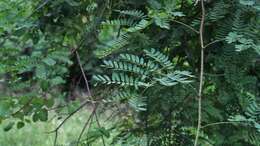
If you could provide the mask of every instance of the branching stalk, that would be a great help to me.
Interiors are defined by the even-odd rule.
[[[212,123],[202,126],[201,129],[206,128],[212,126],[220,125],[227,124],[235,124],[240,123],[240,124],[246,121],[227,121],[225,122],[220,122]]]
[[[199,85],[198,102],[198,122],[197,127],[196,136],[194,144],[194,146],[196,146],[198,145],[198,141],[200,133],[201,126],[202,114],[202,95],[203,85],[204,69],[204,40],[203,35],[204,29],[205,13],[204,0],[201,0],[201,7],[202,11],[200,27],[200,39],[201,51],[200,58],[201,56],[200,69],[200,76]]]
[[[95,100],[92,97],[91,90],[90,90],[87,78],[82,65],[81,62],[80,57],[77,50],[75,50],[76,55],[78,64],[79,64],[82,75],[84,79],[88,94],[92,101],[93,100]],[[98,117],[96,111],[97,108],[99,104],[95,104],[92,102],[93,107],[94,107],[93,111],[91,115],[87,121],[79,137],[78,142],[80,141],[81,137],[85,130],[89,122],[89,120],[93,118],[93,114],[95,116],[98,127],[101,128],[101,125],[98,119]],[[103,146],[107,146],[105,144],[105,141],[103,135],[101,136],[102,140]]]
[[[187,28],[188,28],[197,34],[199,34],[199,31],[192,27],[180,21],[176,20],[171,20],[174,22],[182,25],[186,27]]]
[[[214,44],[225,40],[226,39],[219,39],[221,40],[216,40],[209,43],[204,46],[204,48],[206,48]]]

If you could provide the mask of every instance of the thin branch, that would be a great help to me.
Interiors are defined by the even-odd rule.
[[[225,40],[226,39],[219,39],[221,40],[216,40],[211,42],[207,44],[206,44],[204,48],[206,48],[214,44]]]
[[[77,48],[73,48],[71,51],[71,53],[73,53],[75,52],[78,64],[79,64],[81,72],[83,76],[86,86],[89,97],[92,98],[91,92],[89,86],[87,78],[84,71],[83,67],[81,63],[80,57],[77,51],[77,50],[81,48],[87,38],[88,37],[84,37],[86,32],[85,32],[83,36],[79,42],[79,46],[78,44]],[[58,135],[58,131],[61,126],[73,115],[86,105],[89,101],[88,99],[87,102],[85,102],[77,109],[62,121],[62,123],[54,130],[55,134],[55,139],[54,146],[56,145]],[[81,138],[86,128],[89,124],[90,120],[94,119],[93,118],[93,115],[96,115],[96,110],[99,104],[95,104],[95,102],[90,102],[93,104],[94,108],[90,116],[86,122],[82,130],[78,139],[77,145],[78,145]],[[101,16],[102,16],[105,10],[105,6],[101,12]],[[98,122],[97,116],[96,118],[97,122]],[[94,100],[92,99],[91,99],[92,101]],[[99,124],[98,124],[99,126],[101,125]]]
[[[92,97],[88,82],[87,78],[84,71],[83,67],[81,63],[80,57],[77,50],[75,50],[75,52],[79,66],[80,66],[80,69],[84,79],[87,90],[89,96]]]
[[[192,27],[180,21],[176,20],[172,20],[172,21],[182,25],[188,28],[198,34],[201,33],[199,31]]]
[[[91,113],[91,114],[84,125],[82,130],[81,131],[81,132],[77,140],[77,146],[78,146],[78,145],[80,142],[80,140],[86,129],[94,115],[95,115],[97,107],[99,106],[97,105],[96,105]]]
[[[80,57],[77,50],[75,50],[76,58],[77,56],[77,61],[80,67],[81,72],[84,79],[87,90],[88,93],[91,98],[92,96],[89,86],[88,81],[83,68],[81,62]],[[97,105],[96,106],[93,102],[92,104],[94,107],[93,113],[94,113],[96,120],[97,123],[99,128],[101,128],[101,125],[100,125],[96,111]],[[79,137],[78,141],[80,140],[82,135],[85,130],[86,126],[88,125],[89,121],[87,121],[84,127],[80,136]],[[102,136],[102,141],[104,146],[105,146],[105,143],[103,135]],[[93,98],[92,99],[93,101]]]
[[[83,36],[79,41],[79,45],[75,48],[71,49],[71,54],[75,53],[76,55],[77,61],[79,65],[81,72],[82,75],[84,79],[87,89],[87,90],[89,97],[91,97],[92,98],[92,97],[88,82],[87,78],[84,71],[83,67],[81,63],[80,57],[77,51],[77,50],[81,48],[87,38],[88,37],[84,37],[87,32],[85,32]],[[68,119],[74,114],[78,111],[74,111],[76,112],[73,112],[73,114],[70,114],[62,123],[62,125],[60,125],[53,131],[56,133],[54,146],[56,145],[57,134],[58,130],[66,121]],[[81,106],[78,108],[80,109],[85,106],[85,104]],[[95,105],[95,101],[94,103],[93,100],[93,98],[91,104],[92,103],[94,105]],[[103,15],[104,9],[103,10],[101,14]],[[88,100],[86,101],[89,101],[85,103],[87,103],[90,101]],[[96,106],[94,106],[95,109]],[[96,112],[96,110],[93,111]],[[88,121],[87,124],[89,123]]]
[[[58,145],[57,144],[58,136],[58,130],[56,128],[54,131],[48,132],[46,133],[49,134],[54,132],[55,133],[54,142],[54,146]]]
[[[194,146],[196,146],[198,145],[198,141],[200,133],[201,126],[202,114],[202,95],[203,85],[204,69],[204,47],[205,49],[204,43],[204,39],[203,37],[204,29],[205,13],[204,0],[201,0],[201,8],[202,12],[200,28],[200,39],[201,49],[201,53],[200,72],[199,90],[198,97],[198,122],[197,127],[196,136],[194,144]]]
[[[108,116],[107,117],[104,121],[105,122],[109,121],[111,119],[117,115],[117,113],[118,115],[120,111],[117,109],[116,110],[112,110],[110,115]]]
[[[214,74],[208,73],[204,73],[204,76],[215,77],[222,77],[226,75],[224,74]]]
[[[89,101],[85,101],[83,104],[71,113],[57,126],[59,127],[56,127],[56,129],[48,133],[56,132],[55,133],[54,146],[56,146],[56,144],[58,136],[58,130],[63,126],[65,122],[69,119],[76,113],[81,109],[88,103],[89,103]]]
[[[17,114],[23,110],[27,107],[28,107],[31,102],[32,102],[33,98],[34,97],[30,98],[28,102],[23,105],[19,110],[11,114],[13,116]]]
[[[98,127],[101,128],[101,125],[98,119],[98,117],[96,113],[97,112],[94,113],[97,123]],[[103,145],[104,146],[106,146],[103,134],[101,137]]]
[[[72,48],[71,50],[71,54],[75,53],[81,46],[82,48],[83,42],[84,44],[85,38],[83,37],[79,40],[79,44],[76,48]],[[83,36],[84,36],[84,35],[83,34]]]
[[[65,105],[61,105],[51,108],[49,108],[48,111],[50,111],[64,108],[68,106],[68,104],[63,104]],[[86,99],[83,101],[86,102],[93,104],[97,103],[101,103],[103,101],[98,101]]]
[[[202,126],[201,129],[206,128],[212,126],[219,125],[228,124],[241,123],[246,122],[244,121],[229,121],[225,122],[220,122],[212,123]]]

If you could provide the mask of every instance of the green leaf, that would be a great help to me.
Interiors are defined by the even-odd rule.
[[[45,58],[44,60],[43,58],[43,62],[48,65],[51,66],[52,66],[56,64],[56,61],[51,58]]]
[[[24,119],[26,123],[31,123],[31,120],[29,119]]]
[[[162,28],[169,29],[170,29],[170,24],[168,19],[166,18],[155,17],[155,24]]]
[[[12,129],[14,124],[16,124],[14,122],[10,122],[4,127],[4,131],[8,131]]]
[[[56,77],[52,79],[51,80],[51,84],[54,85],[64,84],[65,83],[65,79],[64,81],[63,78],[59,76]]]
[[[40,109],[43,105],[44,107],[44,99],[40,97],[37,97],[33,99],[31,103],[32,103],[33,108],[38,109]]]
[[[178,17],[182,17],[186,15],[182,13],[184,12],[180,12],[176,11],[178,12],[171,12],[172,15]]]
[[[231,32],[231,34],[230,32],[226,38],[226,40],[228,43],[232,43],[235,42],[241,38],[242,37],[244,36],[240,35],[239,35],[235,32]]]
[[[20,120],[17,124],[17,128],[20,129],[24,127],[25,123],[21,121]]]
[[[149,5],[153,8],[156,9],[160,9],[162,7],[161,3],[157,2],[159,1],[153,0],[148,0]]]
[[[45,109],[42,109],[38,112],[39,120],[44,122],[45,121],[49,120],[48,119],[48,113],[47,109],[43,108]]]
[[[6,117],[9,113],[10,115],[11,109],[10,110],[11,107],[11,102],[9,101],[4,101],[6,100],[0,102],[0,117]]]
[[[41,80],[40,82],[40,86],[43,91],[45,92],[50,88],[50,84],[48,80]]]
[[[38,113],[34,113],[32,117],[33,122],[37,122],[39,119],[38,115],[36,114]]]
[[[240,2],[239,0],[240,4],[248,6],[252,6],[256,3],[255,2],[254,0],[240,0]]]
[[[55,101],[54,98],[50,98],[49,100],[48,98],[45,102],[45,105],[49,108],[50,108],[54,105]]]
[[[35,122],[39,121],[37,120],[43,121],[43,122],[48,120],[48,113],[47,109],[43,108],[44,109],[41,109],[38,111],[34,113],[33,117],[33,121]]]
[[[107,130],[103,127],[97,129],[100,133],[108,138],[110,137],[110,134],[108,130]]]
[[[0,74],[1,74],[5,73],[6,69],[6,66],[2,64],[0,64]]]
[[[79,100],[74,100],[76,101],[70,102],[70,103],[67,107],[69,113],[71,113],[75,111],[81,104]]]
[[[47,71],[45,66],[44,65],[40,65],[36,67],[36,77],[40,79],[47,79]]]
[[[19,104],[22,105],[26,104],[27,103],[31,100],[32,97],[26,96],[21,96],[23,97],[19,97]]]

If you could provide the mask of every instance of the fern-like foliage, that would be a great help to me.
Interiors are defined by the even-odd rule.
[[[100,45],[98,50],[95,51],[96,56],[100,58],[103,58],[109,55],[114,52],[119,50],[125,46],[129,43],[129,35],[125,34],[123,35],[122,35],[117,38],[110,40],[106,42],[102,42],[104,43]]]
[[[224,4],[226,3],[222,0],[218,1],[216,1],[214,7],[209,10],[206,16],[207,21],[211,21],[214,22],[222,19],[225,18],[225,17],[228,13],[229,12],[228,9],[230,6],[230,4]]]
[[[132,19],[117,19],[113,20],[107,20],[101,24],[104,24],[102,25],[115,26],[133,26],[134,24],[134,20]]]
[[[121,10],[115,10],[121,14],[130,16],[132,17],[126,18],[119,18],[111,20],[107,20],[101,23],[104,28],[105,32],[107,28],[109,29],[113,29],[114,31],[112,34],[108,33],[110,39],[105,41],[101,40],[97,50],[96,49],[95,53],[99,58],[103,58],[113,53],[113,52],[117,52],[121,50],[122,48],[127,46],[131,37],[131,33],[133,33],[141,31],[146,28],[151,24],[150,21],[146,20],[146,17],[143,12],[135,10],[125,10],[119,11]]]
[[[121,14],[130,16],[138,18],[143,19],[147,17],[142,11],[138,10],[115,10],[115,11],[120,13]]]
[[[143,19],[142,20],[138,22],[138,23],[131,27],[126,29],[127,32],[135,32],[140,31],[144,29],[150,25],[152,23],[150,21]]]
[[[155,49],[152,48],[151,50],[145,50],[146,55],[152,58],[165,68],[171,69],[172,67],[173,69],[173,65],[172,63],[167,56],[160,52],[155,50]]]
[[[247,95],[249,95],[246,99],[247,106],[245,107],[245,111],[244,115],[238,115],[232,116],[229,120],[233,122],[240,122],[241,125],[245,125],[248,128],[252,130],[249,130],[249,134],[248,141],[252,144],[256,145],[257,146],[260,144],[259,142],[260,128],[260,106],[257,102],[254,96],[250,94]]]
[[[260,45],[256,45],[252,39],[248,39],[243,36],[244,35],[239,35],[239,34],[235,32],[231,32],[231,34],[230,32],[226,38],[227,42],[230,43],[235,43],[235,49],[236,47],[237,51],[241,51],[249,49],[254,49],[259,55],[260,53]]]
[[[117,84],[123,86],[133,86],[137,88],[141,86],[148,87],[149,87],[149,84],[142,82],[138,79],[133,77],[134,76],[129,76],[125,74],[121,73],[117,74],[119,73],[113,73],[111,79],[109,76],[105,75],[96,75],[92,78],[95,80],[100,82],[104,84]]]
[[[104,67],[111,68],[115,70],[123,71],[127,71],[142,75],[146,76],[148,72],[146,71],[148,70],[145,70],[137,65],[125,62],[110,61],[112,60],[106,61],[105,59],[104,63]]]
[[[184,71],[175,71],[177,72],[170,73],[166,75],[166,76],[162,78],[157,78],[159,79],[155,78],[155,79],[160,82],[160,84],[164,85],[165,86],[171,86],[175,85],[179,83],[185,84],[186,83],[191,83],[192,81],[187,78],[193,77],[190,72]]]
[[[116,101],[120,103],[124,103],[126,100],[137,97],[138,95],[138,94],[132,91],[128,90],[123,90],[121,91],[115,95],[112,95],[111,97],[112,101]]]
[[[144,97],[133,97],[135,98],[130,98],[128,102],[129,106],[134,109],[134,110],[138,112],[141,111],[146,111],[146,105],[147,107],[146,98]]]
[[[0,121],[9,118],[13,118],[12,113],[29,101],[31,97],[35,97],[26,109],[16,115],[19,121],[18,127],[28,119],[23,116],[32,116],[32,120],[46,120],[48,108],[54,104],[49,98],[73,96],[70,91],[80,87],[84,88],[79,72],[81,68],[88,73],[88,77],[94,74],[93,79],[99,86],[92,95],[101,95],[98,97],[104,97],[99,107],[111,107],[116,116],[123,116],[112,120],[118,120],[109,131],[100,127],[97,131],[90,128],[83,145],[90,145],[96,142],[103,136],[109,137],[108,132],[116,131],[117,142],[107,145],[152,146],[192,146],[196,128],[193,123],[197,122],[197,110],[198,106],[196,101],[198,81],[192,74],[198,75],[200,71],[200,49],[199,35],[191,32],[199,32],[201,20],[201,5],[194,6],[194,0],[122,0],[118,1],[98,0],[61,0],[55,1],[47,0],[39,5],[32,0],[0,0],[0,96]],[[202,124],[211,125],[201,129],[198,145],[204,146],[213,145],[258,146],[260,141],[259,125],[260,65],[259,56],[260,52],[259,41],[260,36],[259,13],[259,2],[255,0],[204,0],[206,15],[203,36],[206,48],[205,53],[203,95],[203,107]],[[230,115],[235,115],[230,119],[232,124],[210,124],[219,121],[226,121]],[[245,93],[254,93],[251,99],[245,99]],[[76,48],[79,56],[75,57],[74,53]],[[78,67],[78,62],[82,62],[82,68]],[[161,49],[148,49],[152,47]],[[112,92],[111,96],[106,95]]]
[[[141,57],[131,54],[120,54],[120,55],[119,59],[133,64],[139,66],[140,66],[144,68],[146,68],[150,71],[154,71],[158,69],[159,67],[159,65],[158,64],[153,62],[154,61],[149,60],[146,62],[145,62],[143,57]]]
[[[94,75],[93,78],[98,83],[110,85],[111,84],[119,85],[122,89],[117,94],[114,98],[108,99],[113,102],[123,101],[128,103],[128,105],[136,111],[145,111],[146,107],[146,100],[150,98],[142,94],[146,89],[155,87],[157,85],[161,85],[166,87],[170,87],[179,84],[185,84],[191,82],[190,78],[194,77],[187,71],[173,71],[173,64],[170,60],[168,56],[154,49],[144,50],[143,56],[133,55],[135,54],[121,54],[113,60],[105,60],[103,67],[113,70],[111,75],[104,74],[106,75]],[[133,90],[135,92],[129,92]],[[127,91],[124,89],[128,89]]]

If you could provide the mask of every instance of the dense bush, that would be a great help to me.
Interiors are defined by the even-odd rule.
[[[0,5],[0,90],[0,122],[7,119],[14,118],[18,122],[8,124],[4,130],[9,131],[15,123],[18,128],[22,128],[27,122],[48,121],[48,111],[64,104],[68,105],[70,113],[64,122],[85,105],[92,105],[92,111],[77,141],[91,145],[97,139],[105,139],[111,133],[116,131],[117,135],[113,137],[113,142],[106,145],[140,145],[165,146],[176,145],[227,146],[231,145],[240,146],[260,146],[260,107],[259,103],[260,89],[260,63],[259,2],[255,0],[208,0],[195,2],[191,0],[93,0],[47,0],[43,1],[37,0],[24,1],[20,0],[1,0]],[[104,110],[112,110],[112,118],[114,125],[105,128],[100,125],[98,118]],[[88,96],[80,100],[82,104],[72,108],[69,101],[78,97],[73,92],[79,88],[86,91]],[[90,132],[88,137],[82,137],[86,127],[94,122],[98,125],[95,132]],[[60,126],[64,126],[62,122],[54,132],[58,132]]]

